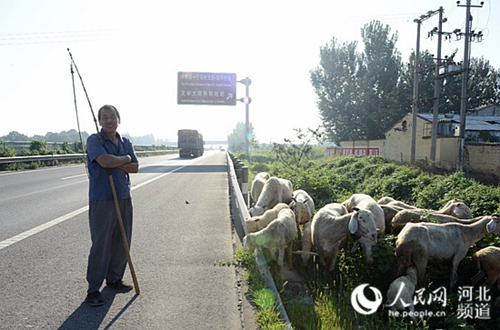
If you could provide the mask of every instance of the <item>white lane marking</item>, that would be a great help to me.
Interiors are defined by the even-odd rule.
[[[86,206],[55,219],[31,229],[22,233],[0,242],[0,250],[11,245],[51,227],[69,219],[84,212],[88,210],[88,205]]]
[[[146,181],[139,184],[131,188],[131,190],[134,190],[138,188],[153,182],[168,175],[177,171],[185,167],[190,165],[191,164],[187,164],[173,170],[169,172],[164,173],[158,176]]]
[[[61,180],[64,180],[76,178],[84,176],[87,176],[87,174],[78,174],[80,175],[75,175],[61,178]]]
[[[12,196],[6,198],[0,199],[0,202],[4,202],[15,199],[32,195],[42,193],[61,188],[65,188],[74,185],[86,182],[88,181],[86,180],[82,181],[78,181],[70,183],[63,185],[52,187],[40,190],[28,192],[20,195]]]
[[[0,250],[4,248],[14,244],[22,240],[45,230],[49,228],[65,221],[84,212],[88,210],[88,205],[62,216],[45,223],[22,233],[2,241],[0,241]],[[179,167],[171,171],[158,176],[135,186],[130,190],[134,190],[138,188],[148,184],[188,166],[199,159],[195,159],[187,164]]]

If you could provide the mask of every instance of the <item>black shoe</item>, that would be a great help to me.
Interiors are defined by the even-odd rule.
[[[93,307],[97,307],[101,306],[105,304],[105,300],[103,295],[99,291],[95,291],[97,292],[88,293],[86,299],[87,303],[91,306]]]
[[[133,285],[132,284],[122,280],[117,280],[119,281],[111,282],[107,282],[106,285],[111,288],[114,289],[125,292],[129,291],[133,289]]]

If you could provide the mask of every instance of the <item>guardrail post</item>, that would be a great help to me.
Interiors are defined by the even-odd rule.
[[[242,187],[242,194],[245,201],[247,205],[247,207],[249,206],[249,202],[248,185],[248,166],[243,166],[242,169],[241,177],[242,184],[241,189]]]
[[[237,160],[234,164],[235,168],[235,171],[238,183],[241,192],[242,190],[243,192],[242,187],[242,170],[243,164],[241,161]]]

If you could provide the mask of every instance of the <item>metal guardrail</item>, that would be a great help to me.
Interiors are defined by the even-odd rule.
[[[16,163],[21,162],[46,161],[62,160],[75,159],[82,159],[86,154],[79,153],[81,154],[62,154],[50,155],[28,156],[2,157],[0,157],[0,164]],[[151,154],[177,153],[177,150],[157,150],[153,151],[141,151],[135,152],[138,156],[142,155]]]
[[[234,225],[241,228],[236,228],[240,239],[242,241],[244,236],[248,233],[246,226],[245,219],[250,218],[246,203],[238,183],[238,179],[234,168],[234,164],[229,152],[226,152],[230,178],[229,182],[230,186],[231,196],[232,209],[236,214],[240,221],[241,222]],[[272,290],[275,296],[280,317],[285,324],[287,329],[293,329],[281,299],[278,291],[268,267],[263,254],[260,248],[256,248],[256,259],[260,272],[264,274],[264,280],[267,287]]]

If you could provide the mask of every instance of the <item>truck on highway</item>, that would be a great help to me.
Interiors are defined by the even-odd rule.
[[[179,155],[181,158],[194,157],[198,157],[203,155],[204,151],[204,145],[203,136],[197,130],[187,129],[178,130],[178,141]]]

